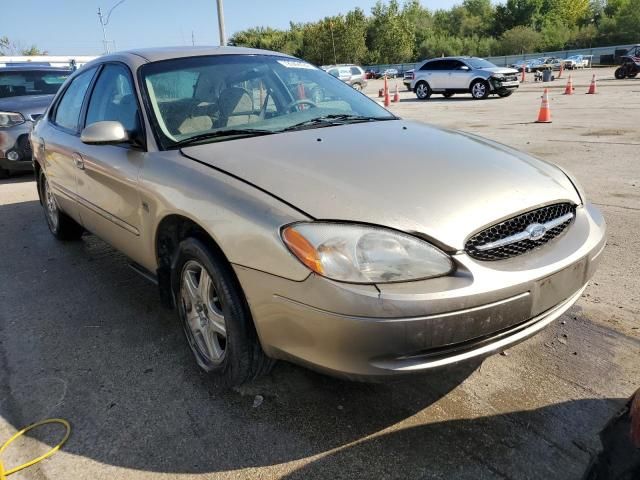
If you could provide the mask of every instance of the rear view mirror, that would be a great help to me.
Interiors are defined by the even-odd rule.
[[[101,121],[89,125],[82,130],[81,135],[81,141],[86,144],[103,145],[124,143],[130,141],[130,137],[122,124],[117,121]]]

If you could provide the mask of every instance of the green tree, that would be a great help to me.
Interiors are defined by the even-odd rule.
[[[500,45],[503,54],[513,54],[527,52],[534,52],[538,50],[542,43],[542,35],[531,27],[525,26],[517,26],[509,30],[508,30],[502,35]]]
[[[36,45],[32,45],[28,48],[26,48],[21,50],[21,54],[26,56],[30,56],[47,55],[48,53],[47,51],[39,49]]]
[[[379,1],[372,9],[372,16],[367,35],[367,45],[369,49],[370,59],[380,63],[404,62],[412,59],[415,41],[415,34],[408,17],[402,14],[397,0],[392,0],[386,5]]]

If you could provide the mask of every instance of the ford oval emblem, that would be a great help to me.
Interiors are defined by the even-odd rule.
[[[541,239],[546,234],[547,230],[545,226],[539,223],[535,223],[528,226],[525,230],[529,235],[529,240],[535,241]]]

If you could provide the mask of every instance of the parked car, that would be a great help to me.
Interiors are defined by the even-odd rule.
[[[376,69],[367,69],[365,72],[366,79],[374,79],[379,78],[379,71]]]
[[[531,59],[529,60],[521,60],[516,62],[511,65],[511,67],[521,72],[524,65],[525,68],[525,72],[528,73],[532,72],[536,69],[538,65],[542,63],[541,59]]]
[[[491,94],[496,94],[501,97],[509,97],[519,86],[518,73],[515,69],[499,67],[483,59],[474,57],[445,57],[424,61],[415,71],[408,85],[415,93],[419,99],[426,100],[434,93],[441,93],[446,99],[457,93],[470,93],[474,99],[485,99]]]
[[[559,70],[563,61],[564,60],[556,57],[544,57],[540,59],[540,62],[536,64],[534,69],[539,71],[548,69],[555,70]]]
[[[0,68],[0,178],[8,176],[13,171],[27,171],[33,169],[29,139],[29,134],[35,121],[41,116],[59,88],[70,74],[70,69],[41,66],[26,65]]]
[[[398,70],[394,68],[388,68],[381,72],[379,77],[377,78],[382,78],[386,76],[388,78],[397,78],[399,74]]]
[[[582,68],[587,68],[590,64],[589,58],[582,55],[573,55],[568,57],[562,61],[563,65],[563,68],[571,70]]]
[[[237,384],[267,371],[275,359],[285,359],[327,372],[363,379],[420,372],[497,353],[539,332],[571,307],[593,275],[605,244],[605,222],[599,211],[588,202],[575,179],[556,166],[477,136],[399,119],[372,100],[306,62],[284,54],[244,48],[175,47],[166,49],[144,49],[106,55],[86,65],[67,81],[31,134],[40,196],[48,228],[57,239],[78,239],[86,228],[128,256],[136,270],[157,282],[165,304],[175,307],[196,362],[204,370]],[[322,90],[318,104],[306,95],[313,90]]]
[[[327,71],[327,72],[349,84],[357,90],[361,90],[365,88],[368,83],[365,72],[361,67],[353,64],[346,64],[340,65],[321,67]]]

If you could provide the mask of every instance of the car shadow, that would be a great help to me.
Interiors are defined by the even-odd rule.
[[[453,103],[460,102],[465,102],[472,101],[470,102],[481,101],[501,100],[503,98],[496,96],[490,96],[483,100],[476,100],[469,96],[459,96],[457,95],[449,98],[445,98],[441,96],[433,96],[426,100],[421,100],[416,97],[414,98],[401,98],[400,101],[402,103],[410,103],[415,102],[428,104],[429,103],[434,103],[449,102]]]
[[[600,447],[596,431],[588,432],[594,445],[575,437],[571,428],[583,421],[583,432],[592,422],[591,415],[606,410],[615,410],[624,404],[625,399],[605,399],[599,398],[566,402],[528,411],[521,411],[469,419],[459,419],[414,426],[382,434],[356,443],[322,457],[287,475],[286,480],[300,480],[334,478],[374,478],[395,479],[418,478],[469,479],[491,479],[495,478],[563,480],[568,479],[581,479]]]
[[[480,364],[476,363],[384,384],[358,383],[332,378],[282,362],[266,377],[231,390],[222,390],[195,366],[174,313],[161,308],[156,287],[129,269],[125,258],[91,234],[75,242],[57,242],[49,233],[37,200],[0,206],[0,240],[4,244],[0,275],[0,415],[16,428],[52,416],[68,419],[73,425],[73,435],[64,448],[67,452],[107,464],[148,471],[182,473],[204,473],[277,464],[317,455],[352,443],[402,421],[433,404],[465,380]],[[9,241],[18,238],[30,241]]]
[[[0,186],[4,184],[9,184],[22,183],[32,181],[34,181],[34,176],[33,172],[26,171],[28,172],[12,172],[8,178],[0,178]]]

